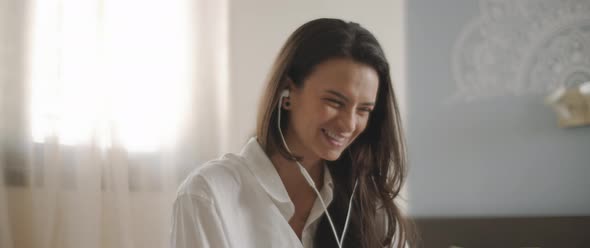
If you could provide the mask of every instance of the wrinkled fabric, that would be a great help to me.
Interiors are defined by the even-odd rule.
[[[276,170],[256,139],[252,137],[239,154],[227,154],[216,160],[210,161],[194,170],[179,187],[173,209],[171,236],[171,248],[188,248],[207,247],[220,248],[233,247],[248,248],[281,247],[312,248],[314,235],[320,218],[323,214],[323,208],[317,197],[305,224],[301,241],[297,236],[287,221],[294,215],[294,207]],[[333,182],[329,171],[326,166],[324,176],[324,187],[319,191],[327,206],[332,202],[333,192]]]

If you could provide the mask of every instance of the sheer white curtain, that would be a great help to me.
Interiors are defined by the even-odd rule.
[[[48,247],[167,247],[172,203],[177,185],[187,172],[204,160],[210,159],[226,149],[227,115],[227,1],[210,0],[0,0],[0,247],[5,248]]]

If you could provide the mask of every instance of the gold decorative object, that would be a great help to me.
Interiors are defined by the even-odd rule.
[[[590,126],[590,82],[585,82],[576,87],[561,87],[555,91],[546,98],[546,103],[552,106],[558,116],[558,123],[560,127],[573,127]]]

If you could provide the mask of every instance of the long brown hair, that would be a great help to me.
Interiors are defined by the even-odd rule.
[[[341,236],[350,197],[355,180],[358,179],[358,187],[354,198],[349,225],[344,243],[348,247],[359,247],[368,248],[389,246],[395,237],[398,247],[414,244],[414,229],[411,221],[403,216],[400,209],[393,200],[398,196],[406,176],[407,165],[405,147],[399,111],[392,85],[388,63],[380,44],[370,32],[356,23],[333,19],[322,18],[311,21],[298,28],[287,40],[275,61],[268,79],[267,86],[260,103],[257,125],[257,139],[269,156],[275,152],[280,152],[286,159],[299,159],[290,155],[282,144],[277,128],[277,106],[281,90],[287,88],[289,79],[298,87],[303,87],[303,83],[318,64],[333,58],[347,58],[370,66],[378,72],[379,82],[376,104],[371,114],[366,128],[336,161],[326,161],[334,180],[334,199],[328,210]],[[318,225],[314,241],[315,247],[338,247],[325,215]],[[285,129],[289,119],[288,112],[284,112],[281,127]],[[388,228],[382,229],[378,226],[379,218],[384,218]]]

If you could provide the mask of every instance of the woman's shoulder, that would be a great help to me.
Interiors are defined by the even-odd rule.
[[[195,195],[205,198],[210,199],[219,193],[230,194],[228,193],[236,192],[241,186],[243,179],[245,166],[244,165],[245,161],[238,155],[232,153],[228,153],[219,158],[211,160],[197,166],[191,171],[178,188],[177,192],[177,196],[184,195],[184,194]]]

